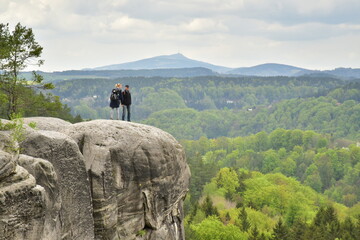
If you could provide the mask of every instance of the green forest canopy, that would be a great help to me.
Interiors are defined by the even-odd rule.
[[[186,216],[186,229],[187,239],[205,239],[207,230],[214,236],[209,239],[333,239],[357,239],[360,229],[360,190],[359,186],[360,178],[360,147],[353,144],[347,147],[341,147],[342,141],[335,141],[328,135],[324,135],[309,131],[277,129],[270,133],[262,132],[245,137],[208,139],[202,136],[199,140],[183,140],[182,144],[185,148],[192,175],[189,194],[185,202]],[[276,238],[277,234],[285,234],[280,238]]]
[[[296,78],[284,77],[227,77],[211,76],[179,79],[175,78],[144,78],[138,77],[107,80],[103,79],[83,79],[58,82],[57,87],[53,92],[61,97],[63,102],[72,107],[73,112],[89,119],[108,118],[109,113],[108,100],[110,91],[116,82],[130,84],[133,97],[133,120],[158,127],[172,134],[178,139],[198,139],[202,136],[213,138],[224,136],[232,137],[239,136],[244,136],[262,131],[270,132],[278,128],[310,130],[331,134],[335,137],[341,138],[343,137],[355,140],[359,138],[359,116],[360,84],[356,82],[346,82],[333,78],[300,77]]]

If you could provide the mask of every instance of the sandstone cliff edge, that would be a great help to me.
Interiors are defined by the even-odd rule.
[[[97,120],[73,124],[54,118],[24,118],[25,125],[24,140],[19,144],[20,154],[9,153],[6,149],[7,143],[11,142],[11,131],[0,131],[0,240],[10,239],[45,240],[52,239],[103,240],[130,239],[173,240],[184,239],[183,218],[183,200],[188,190],[190,173],[182,147],[171,135],[157,128],[140,124],[108,120]],[[36,124],[36,129],[28,127],[29,123]]]

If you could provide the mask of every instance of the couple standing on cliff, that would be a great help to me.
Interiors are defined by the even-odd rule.
[[[130,114],[131,96],[129,88],[129,85],[125,85],[125,89],[126,90],[122,91],[122,85],[119,83],[117,83],[111,93],[110,98],[110,105],[111,109],[110,114],[110,118],[113,119],[114,117],[114,113],[115,109],[117,113],[117,119],[119,120],[120,115],[119,108],[121,103],[122,109],[122,120],[125,120],[125,116],[127,111],[127,121],[131,122],[130,121]]]

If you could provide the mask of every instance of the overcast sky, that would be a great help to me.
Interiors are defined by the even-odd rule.
[[[239,67],[252,66],[264,63],[282,63],[312,69],[332,69],[338,67],[360,68],[360,0],[0,0],[0,23],[10,23],[12,28],[18,22],[32,29],[38,42],[44,47],[43,56],[45,63],[39,70],[52,71],[87,68],[127,62],[155,56],[181,53],[190,58],[228,67]]]

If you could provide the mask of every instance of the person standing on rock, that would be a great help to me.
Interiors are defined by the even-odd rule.
[[[123,96],[121,97],[123,98],[122,103],[123,111],[122,116],[122,120],[125,120],[125,116],[127,111],[127,121],[131,122],[130,121],[130,112],[131,98],[131,94],[129,89],[129,85],[127,85],[126,84],[125,89],[122,93]]]
[[[120,119],[120,115],[119,108],[123,100],[123,96],[121,88],[122,88],[122,84],[119,83],[115,84],[114,90],[113,88],[110,97],[110,109],[111,107],[110,114],[110,119],[114,119],[114,112],[116,109],[117,114],[117,118],[118,120]]]

